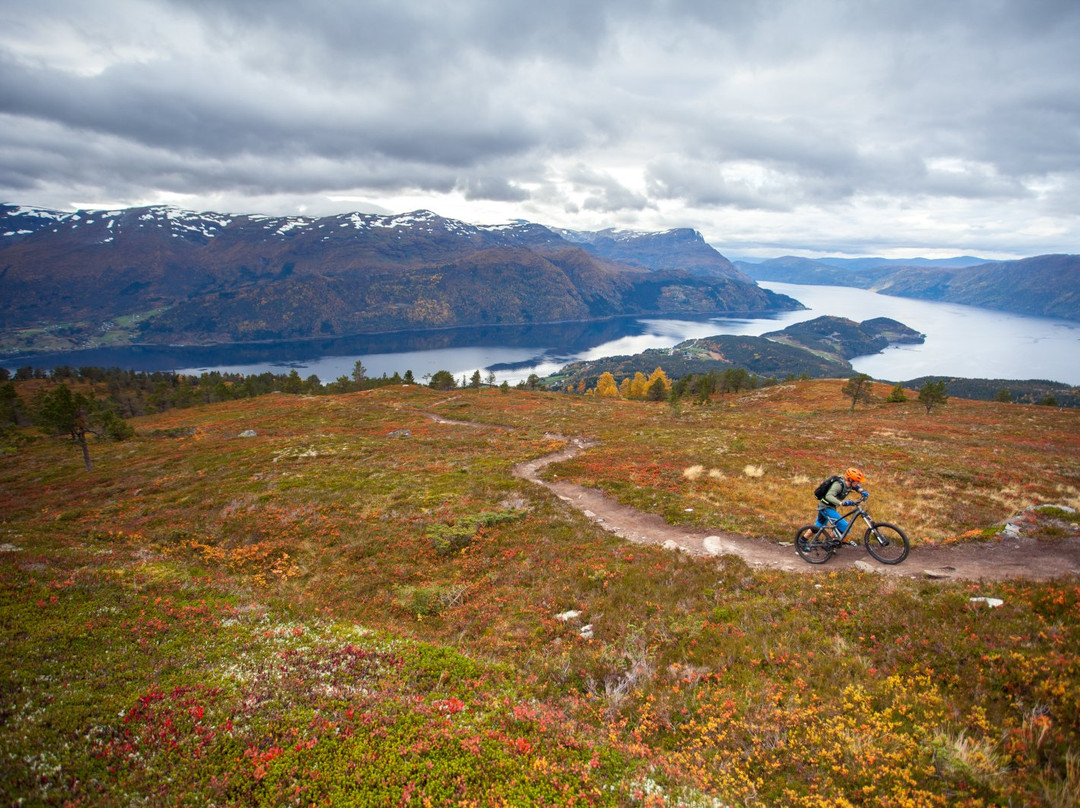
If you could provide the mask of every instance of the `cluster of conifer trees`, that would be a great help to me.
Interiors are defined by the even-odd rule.
[[[31,417],[35,406],[16,394],[15,383],[32,380],[43,380],[49,383],[89,389],[94,396],[102,396],[112,403],[120,417],[126,418],[201,404],[260,396],[276,392],[311,395],[353,392],[393,384],[414,383],[412,372],[369,379],[358,362],[352,376],[343,376],[325,386],[315,374],[303,379],[296,370],[280,374],[267,372],[250,375],[212,371],[195,376],[165,372],[144,372],[111,368],[83,367],[58,367],[49,371],[27,367],[18,369],[13,376],[6,369],[0,368],[0,400],[7,403],[7,409],[0,408],[0,420],[17,423]]]

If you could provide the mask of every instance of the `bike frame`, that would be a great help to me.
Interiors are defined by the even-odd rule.
[[[856,516],[861,516],[867,527],[871,529],[875,526],[872,518],[868,512],[862,507],[862,502],[858,502],[852,510],[846,513],[840,515],[838,519],[829,519],[825,525],[819,527],[823,530],[830,529],[837,532],[837,525],[840,520],[848,520],[848,525],[847,530],[840,536],[840,540],[846,540],[856,523]]]
[[[862,538],[862,543],[873,557],[884,564],[897,564],[907,558],[910,548],[909,540],[903,531],[894,524],[877,522],[862,506],[862,501],[854,503],[852,509],[841,515],[837,509],[838,516],[834,519],[826,518],[822,524],[805,525],[796,531],[795,544],[797,553],[805,560],[813,564],[824,564],[844,544],[854,545],[860,543],[848,539],[859,517],[867,528]],[[841,535],[836,524],[841,519],[849,521],[847,528]],[[845,503],[843,507],[851,507]]]

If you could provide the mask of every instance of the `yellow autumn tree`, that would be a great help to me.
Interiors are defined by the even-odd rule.
[[[664,373],[664,368],[658,367],[649,377],[649,387],[652,387],[652,382],[658,379],[663,382],[664,390],[671,391],[672,387],[672,379],[667,378],[667,374]]]
[[[648,379],[642,372],[636,372],[630,382],[627,397],[636,400],[643,400],[646,396],[648,385]]]
[[[672,386],[671,381],[659,365],[648,378],[645,385],[645,394],[641,397],[653,400],[663,400],[669,396]]]
[[[595,390],[596,395],[611,397],[618,397],[619,392],[613,376],[610,372],[604,372],[599,376]]]

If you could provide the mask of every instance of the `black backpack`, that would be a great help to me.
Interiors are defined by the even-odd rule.
[[[818,500],[823,499],[834,482],[844,480],[840,475],[833,475],[821,482],[814,491],[814,497]]]

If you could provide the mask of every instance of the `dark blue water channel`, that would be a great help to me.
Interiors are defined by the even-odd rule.
[[[465,328],[286,342],[195,347],[145,346],[86,350],[3,362],[9,369],[28,364],[49,369],[58,365],[114,367],[144,371],[274,373],[296,371],[304,378],[314,374],[325,383],[351,374],[356,361],[362,361],[370,377],[411,371],[418,380],[438,370],[447,370],[458,377],[493,373],[498,381],[518,382],[534,373],[543,378],[572,361],[638,353],[648,348],[669,348],[684,340],[722,334],[756,336],[826,314],[858,320],[889,316],[927,335],[925,344],[893,347],[879,354],[852,360],[855,369],[881,379],[904,380],[926,375],[1012,379],[1046,379],[1080,386],[1080,323],[1002,313],[967,306],[899,298],[847,287],[809,286],[764,282],[759,285],[801,300],[808,310],[755,318],[618,318],[598,322]]]

